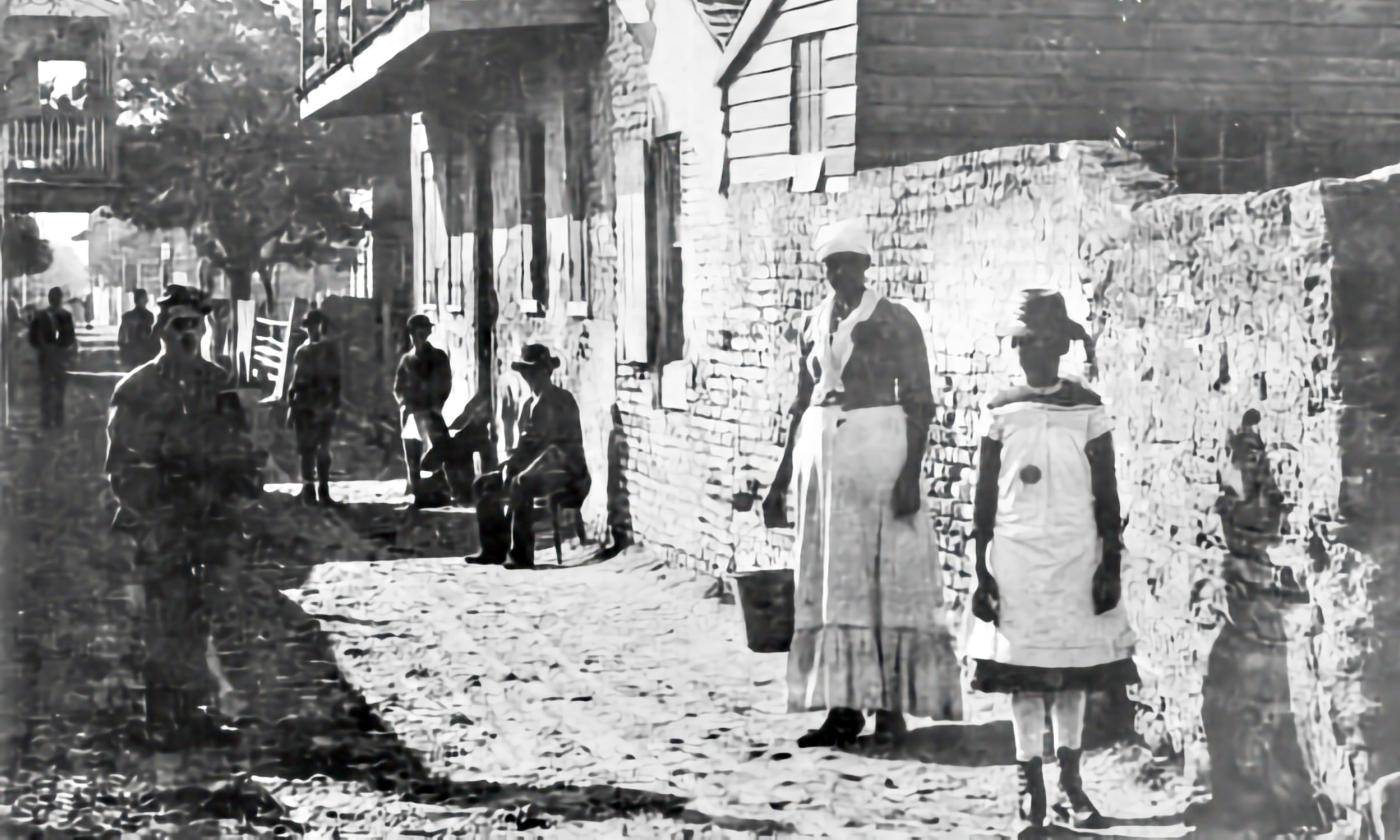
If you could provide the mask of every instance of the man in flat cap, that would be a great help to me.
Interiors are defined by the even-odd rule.
[[[505,564],[507,568],[528,568],[534,566],[534,500],[563,493],[563,507],[580,507],[592,486],[586,462],[578,406],[574,396],[551,381],[559,362],[543,344],[525,345],[520,358],[511,365],[525,381],[532,393],[519,414],[517,444],[500,471],[487,473],[476,481],[477,510],[482,552],[465,558],[469,564]]]
[[[447,447],[447,428],[441,412],[452,388],[450,359],[447,354],[427,341],[435,326],[427,315],[419,313],[406,320],[412,347],[401,358],[396,371],[393,391],[401,412],[403,450],[409,489],[413,496],[415,508],[426,506],[429,502],[423,491],[421,475],[424,441],[435,447]]]
[[[334,505],[329,488],[331,457],[330,444],[341,401],[341,360],[337,345],[325,338],[330,326],[330,318],[322,310],[310,310],[303,319],[302,326],[309,338],[294,353],[294,371],[288,395],[290,410],[288,419],[295,432],[303,487],[300,500],[307,505],[318,501],[324,505]]]
[[[138,545],[136,565],[144,588],[146,660],[144,667],[148,735],[156,746],[177,749],[192,745],[226,743],[234,734],[210,712],[218,683],[217,653],[212,642],[206,606],[208,572],[219,567],[237,533],[237,501],[259,495],[261,455],[254,450],[229,373],[201,357],[200,348],[209,306],[199,289],[172,284],[159,300],[155,331],[162,345],[157,357],[132,371],[116,386],[109,415],[106,471],[119,506],[114,526],[133,535]]]

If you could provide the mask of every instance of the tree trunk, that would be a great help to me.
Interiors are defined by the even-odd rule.
[[[248,266],[241,266],[228,265],[224,270],[229,282],[229,295],[232,300],[247,300],[252,298],[252,269]]]

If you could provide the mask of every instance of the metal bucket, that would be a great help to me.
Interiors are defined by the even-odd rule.
[[[744,618],[748,646],[753,652],[788,652],[793,634],[794,620],[794,575],[790,569],[769,569],[733,574]]]

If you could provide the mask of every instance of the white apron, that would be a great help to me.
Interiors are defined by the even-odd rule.
[[[1103,550],[1094,515],[1090,467],[1084,446],[1109,429],[1106,411],[1100,406],[1063,407],[1022,401],[992,411],[988,435],[1002,444],[995,532],[988,550],[988,569],[998,584],[1001,600],[999,626],[969,617],[967,654],[970,658],[1038,668],[1086,668],[1131,657],[1135,641],[1122,604],[1100,617],[1094,614],[1091,583]]]
[[[818,405],[815,397],[798,428],[793,456],[798,511],[795,570],[795,633],[788,661],[788,707],[792,711],[844,708],[897,711],[941,719],[960,717],[961,699],[958,663],[943,617],[941,573],[926,511],[895,519],[892,504],[893,488],[906,459],[907,444],[905,411],[898,405],[852,410]],[[868,317],[879,297],[868,291],[866,299],[832,334],[817,340],[812,353],[822,362],[817,395],[840,389],[840,373],[850,355],[851,326]],[[823,304],[813,318],[824,333],[831,311]]]

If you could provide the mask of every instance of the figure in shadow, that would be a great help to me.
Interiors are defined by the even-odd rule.
[[[1211,801],[1191,807],[1187,820],[1205,829],[1221,830],[1231,837],[1268,836],[1326,824],[1326,801],[1315,795],[1304,761],[1292,709],[1288,671],[1286,618],[1289,610],[1307,602],[1309,597],[1290,569],[1276,566],[1270,561],[1269,550],[1280,543],[1283,523],[1288,507],[1273,477],[1268,451],[1258,429],[1260,413],[1250,409],[1229,442],[1230,472],[1221,480],[1222,492],[1216,504],[1227,548],[1223,573],[1229,617],[1212,647],[1203,688],[1202,722],[1209,752]]]
[[[620,407],[615,404],[611,407],[612,430],[609,435],[608,454],[608,467],[606,487],[607,501],[607,521],[611,539],[610,545],[605,549],[605,554],[616,555],[632,544],[633,532],[625,470],[628,453],[627,435],[623,425]]]

